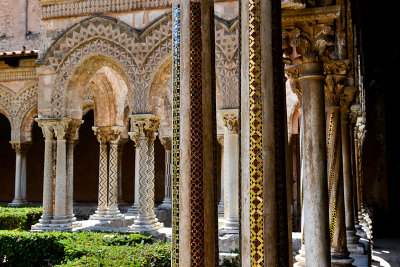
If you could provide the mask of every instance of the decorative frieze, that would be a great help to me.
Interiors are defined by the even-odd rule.
[[[16,81],[25,80],[31,80],[39,78],[36,74],[36,69],[34,68],[19,68],[17,69],[13,69],[1,70],[0,73],[0,82]]]

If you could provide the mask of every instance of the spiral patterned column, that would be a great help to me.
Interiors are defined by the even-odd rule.
[[[109,157],[109,185],[108,206],[108,213],[110,214],[119,213],[117,202],[118,200],[118,140],[114,141],[110,141]]]
[[[139,151],[139,166],[135,166],[139,168],[138,174],[139,178],[139,189],[138,210],[136,218],[130,228],[135,232],[153,231],[163,227],[163,224],[159,223],[154,212],[154,147],[155,131],[158,129],[160,118],[149,114],[143,115],[131,115],[131,127],[132,131],[128,134],[135,140],[138,145]]]
[[[328,75],[325,80],[326,90],[325,96],[326,126],[327,165],[328,183],[329,216],[330,228],[331,261],[333,266],[350,266],[354,260],[348,257],[349,255],[347,248],[345,220],[344,194],[343,173],[342,150],[340,112],[340,97],[345,89],[343,84],[346,76],[338,75]]]

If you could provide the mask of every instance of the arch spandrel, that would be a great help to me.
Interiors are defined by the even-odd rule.
[[[39,110],[41,116],[54,117],[62,117],[67,115],[66,90],[76,67],[92,56],[101,55],[114,61],[126,74],[131,89],[128,94],[128,101],[132,113],[149,113],[148,94],[152,75],[164,59],[171,54],[172,23],[170,14],[162,16],[149,25],[145,30],[139,31],[115,19],[101,16],[92,17],[84,20],[70,28],[54,42],[53,46],[46,51],[38,62],[53,70],[56,76],[53,86],[48,86],[48,90],[52,90],[51,96],[50,107]]]

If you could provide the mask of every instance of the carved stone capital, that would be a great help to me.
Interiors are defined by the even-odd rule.
[[[25,154],[29,149],[32,144],[32,142],[28,142],[14,141],[10,141],[10,143],[12,147],[16,152],[18,154]]]
[[[101,144],[105,144],[109,142],[113,143],[117,145],[120,138],[121,133],[123,132],[123,127],[119,126],[102,126],[98,127],[92,127],[93,130],[98,140]]]
[[[54,124],[55,120],[49,119],[42,119],[36,118],[35,121],[38,122],[39,127],[41,127],[43,135],[44,136],[46,140],[52,140],[54,136],[54,132],[53,127],[54,129]]]
[[[83,122],[82,120],[72,119],[60,119],[54,121],[54,125],[53,127],[55,135],[57,139],[61,139],[72,140],[75,138],[77,130],[79,127]]]
[[[351,67],[350,62],[348,59],[343,59],[345,60],[337,60],[326,62],[323,63],[324,73],[324,74],[328,75],[332,74],[341,75],[345,75],[350,71]]]
[[[222,135],[218,135],[217,138],[218,143],[220,144],[223,149],[224,146],[224,136]]]
[[[302,96],[302,92],[299,79],[298,78],[300,77],[300,73],[301,65],[299,64],[294,64],[292,65],[286,65],[285,68],[285,73],[289,80],[291,89],[298,97],[299,101],[300,100]]]
[[[239,127],[239,122],[238,109],[221,109],[223,110],[219,110],[219,113],[224,125],[228,130],[228,132],[234,133],[238,133]]]
[[[346,76],[342,75],[327,75],[325,79],[325,103],[327,108],[332,107],[340,107],[340,100],[343,94],[345,86]]]
[[[305,1],[303,0],[283,0],[281,1],[282,9],[301,9],[306,7]]]
[[[162,137],[164,138],[160,138],[160,141],[163,146],[165,149],[166,150],[171,150],[172,146],[172,141],[171,137]]]
[[[155,137],[155,132],[158,130],[160,123],[161,118],[157,116],[150,114],[141,114],[137,115],[132,115],[130,116],[131,124],[131,132],[129,132],[129,135],[133,141],[137,144],[138,138],[141,138],[146,137],[152,139],[156,138]]]
[[[345,87],[342,95],[340,100],[340,104],[341,120],[343,121],[347,121],[349,117],[350,111],[350,104],[353,102],[356,89],[355,87]]]

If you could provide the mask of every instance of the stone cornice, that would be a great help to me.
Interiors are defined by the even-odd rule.
[[[326,7],[310,8],[294,10],[282,10],[282,28],[290,28],[291,26],[298,25],[313,23],[317,22],[326,24],[330,25],[333,24],[334,20],[340,16],[341,8],[340,6],[328,6]]]

